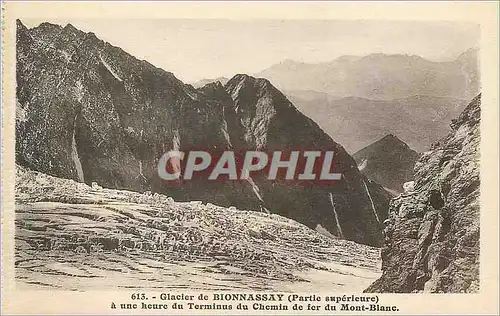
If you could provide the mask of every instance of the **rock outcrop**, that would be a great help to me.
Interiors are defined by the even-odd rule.
[[[16,162],[31,169],[56,176],[111,188],[164,193],[180,201],[199,200],[227,207],[232,206],[242,209],[270,211],[296,220],[312,228],[319,225],[334,235],[370,245],[380,245],[382,241],[381,223],[386,217],[389,195],[378,185],[370,181],[360,173],[353,158],[318,127],[316,123],[300,113],[286,97],[266,80],[238,74],[224,86],[218,81],[197,89],[183,83],[172,74],[135,58],[122,50],[99,39],[92,33],[85,33],[68,24],[64,27],[47,23],[28,29],[18,20],[17,31],[17,79]],[[328,186],[283,185],[263,178],[256,178],[249,181],[206,181],[199,179],[173,186],[158,178],[157,167],[160,157],[169,150],[189,151],[193,149],[215,152],[226,150],[331,150],[335,152],[335,167],[345,177],[336,184]]]
[[[195,88],[199,88],[211,83],[215,83],[218,82],[224,85],[228,82],[230,78],[222,77],[217,77],[219,78],[211,79],[202,79],[198,81],[191,83]]]
[[[480,132],[480,112],[481,98],[479,94],[451,124],[452,132],[422,156],[415,166],[415,176],[414,191],[406,193],[391,201],[389,216],[385,230],[385,241],[382,251],[383,275],[365,291],[372,292],[478,292],[479,288],[480,176],[479,158]]]
[[[419,156],[417,152],[413,150],[405,143],[394,135],[390,134],[355,153],[353,157],[358,165],[358,168],[369,178],[374,181],[391,190],[398,192],[403,192],[403,184],[413,180],[413,172],[414,166]]]

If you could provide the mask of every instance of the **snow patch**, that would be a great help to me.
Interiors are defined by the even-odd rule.
[[[222,126],[222,130],[221,128],[224,137],[228,144],[232,149],[233,145],[231,141],[231,138],[228,131],[227,121],[224,118]],[[223,116],[225,116],[224,109],[223,110]]]
[[[84,182],[84,175],[81,162],[78,153],[77,149],[75,136],[76,132],[76,115],[75,117],[75,121],[73,130],[72,143],[72,149],[71,156],[76,168],[79,182],[85,183]]]
[[[172,150],[175,151],[180,151],[180,135],[179,130],[173,130],[172,145]],[[170,160],[170,162],[174,172],[178,172],[180,175],[182,172],[181,165],[179,159],[174,158]],[[167,149],[163,148],[165,149],[163,150],[169,150]]]
[[[359,164],[358,168],[360,171],[365,169],[367,165],[368,161],[369,160],[365,159]]]
[[[405,182],[403,185],[404,192],[406,193],[410,193],[415,191],[415,182],[413,181],[408,181],[410,182]]]
[[[75,97],[77,98],[78,102],[81,102],[83,98],[84,92],[84,87],[82,82],[80,81],[82,80],[77,80],[75,86]]]
[[[22,122],[26,122],[28,120],[27,115],[27,111],[22,106],[19,102],[16,102],[16,121]]]
[[[338,215],[336,211],[335,205],[332,193],[330,191],[329,195],[330,199],[330,202],[332,206],[332,208],[336,222],[336,224],[339,235],[340,238],[344,238],[343,235],[343,234],[339,220]]]
[[[262,202],[264,202],[262,196],[261,196],[259,187],[257,186],[251,177],[248,177],[247,181],[251,184],[252,188],[258,199]]]
[[[380,220],[375,207],[373,200],[366,184],[365,180],[363,178],[363,183],[368,197],[369,197],[371,204],[372,209],[376,219],[379,224],[380,222]]]
[[[188,88],[184,87],[184,89],[183,89],[186,94],[193,100],[198,100],[198,95],[196,94]],[[198,113],[200,113],[198,108]]]
[[[337,237],[332,234],[326,229],[319,224],[318,223],[315,229],[315,230],[322,235],[332,239],[337,239]]]
[[[457,142],[457,143],[464,140],[468,134],[470,130],[468,126],[466,124],[460,126],[453,136],[453,139],[450,141],[453,142]]]
[[[121,82],[123,81],[112,68],[102,57],[100,54],[99,57],[101,61],[106,68],[115,78]]]
[[[178,130],[175,130],[174,133],[172,141],[173,144],[172,145],[174,151],[179,151],[180,149],[180,134]]]
[[[142,175],[142,179],[143,178],[147,180],[148,179],[144,176],[143,171],[143,167],[141,159],[139,162],[139,173],[141,177]]]

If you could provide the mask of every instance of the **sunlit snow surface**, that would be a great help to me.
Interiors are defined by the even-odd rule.
[[[291,292],[334,292],[361,291],[380,276],[379,249],[337,239],[332,239],[289,219],[276,215],[225,208],[199,202],[176,202],[163,195],[104,189],[97,186],[92,187],[70,180],[60,179],[18,167],[16,181],[16,278],[20,289],[55,288],[67,290],[86,290],[131,288],[152,289],[255,290],[269,290]]]

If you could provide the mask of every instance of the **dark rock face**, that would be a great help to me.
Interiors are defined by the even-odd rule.
[[[17,44],[16,162],[23,166],[55,176],[77,180],[89,184],[96,182],[103,187],[164,193],[179,201],[200,200],[224,206],[235,206],[241,209],[265,210],[292,218],[313,228],[320,225],[335,235],[369,245],[380,245],[382,241],[380,222],[385,219],[389,196],[380,186],[368,180],[359,172],[353,159],[312,121],[300,113],[286,97],[266,80],[238,74],[224,86],[216,82],[197,89],[180,81],[172,74],[131,56],[122,50],[99,39],[92,33],[84,33],[69,25],[65,27],[45,23],[29,30],[18,20]],[[338,183],[328,187],[278,185],[274,182],[259,177],[249,181],[205,181],[198,179],[171,186],[157,176],[158,159],[169,150],[188,151],[194,149],[212,151],[235,150],[313,149],[334,151],[336,168],[346,177]]]
[[[413,150],[405,143],[395,136],[391,134],[355,153],[352,157],[355,159],[359,169],[369,178],[385,187],[398,192],[402,192],[404,183],[413,180],[413,168],[419,156],[419,154]]]
[[[451,125],[453,131],[420,158],[415,167],[415,191],[401,196],[391,201],[388,222],[385,232],[385,242],[382,250],[383,276],[369,287],[366,292],[477,292],[479,288],[479,235],[480,179],[479,156],[480,132],[480,110],[481,98],[479,94]]]
[[[31,168],[53,175],[83,181],[89,184],[93,181],[107,187],[129,189],[140,191],[148,190],[160,183],[157,178],[156,168],[159,157],[167,150],[199,148],[224,149],[231,147],[225,132],[224,100],[213,100],[178,80],[171,74],[130,56],[122,50],[98,39],[91,33],[83,33],[69,26],[64,28],[47,24],[28,30],[19,22],[18,27],[18,54],[17,83],[18,110],[23,116],[16,121],[17,142],[16,155],[19,162]],[[80,161],[84,177],[78,175],[75,160]],[[73,136],[75,146],[71,147]]]
[[[200,88],[208,84],[213,83],[219,82],[220,83],[223,85],[224,85],[228,82],[230,78],[222,77],[217,77],[219,78],[211,79],[203,79],[196,82],[190,83],[196,88]]]

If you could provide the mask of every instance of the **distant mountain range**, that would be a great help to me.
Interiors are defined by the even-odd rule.
[[[357,152],[353,156],[357,163],[360,170],[370,179],[384,186],[385,188],[399,192],[403,192],[403,183],[414,180],[413,172],[414,166],[419,157],[418,153],[410,148],[408,145],[392,134],[390,134]]]
[[[439,62],[430,61],[416,55],[403,55],[371,54],[363,57],[351,56],[342,56],[330,62],[312,64],[286,60],[270,67],[254,75],[266,78],[279,88],[286,91],[295,90],[310,90],[327,93],[339,98],[353,96],[371,99],[382,99],[387,100],[408,97],[414,95],[423,95],[454,98],[470,100],[480,91],[477,49],[470,49],[453,61]]]
[[[326,132],[336,141],[342,143],[349,153],[353,153],[381,138],[388,134],[396,135],[410,146],[419,152],[423,152],[429,150],[431,143],[438,140],[449,132],[449,122],[461,112],[467,104],[466,100],[444,97],[439,97],[419,95],[398,99],[388,100],[373,100],[357,97],[349,97],[338,99],[333,96],[323,92],[305,91],[288,91],[286,93],[290,100],[305,114],[317,122],[322,129]]]
[[[231,79],[224,77],[217,77],[219,78],[211,79],[204,79],[191,83],[192,86],[196,88],[200,88],[210,83],[219,82],[223,85],[224,85]]]
[[[332,138],[341,143],[351,154],[388,134],[395,134],[417,151],[424,152],[430,148],[431,143],[441,138],[449,132],[449,121],[460,113],[471,99],[479,93],[480,87],[477,49],[469,49],[455,60],[446,62],[435,62],[413,55],[399,55],[371,54],[363,57],[353,56],[342,56],[330,62],[314,64],[302,63],[289,60],[274,65],[256,74],[257,77],[264,77],[283,90],[287,96],[301,111],[319,124]],[[228,79],[224,77],[214,79],[204,79],[192,85],[198,87],[210,82],[218,81],[224,84]]]

